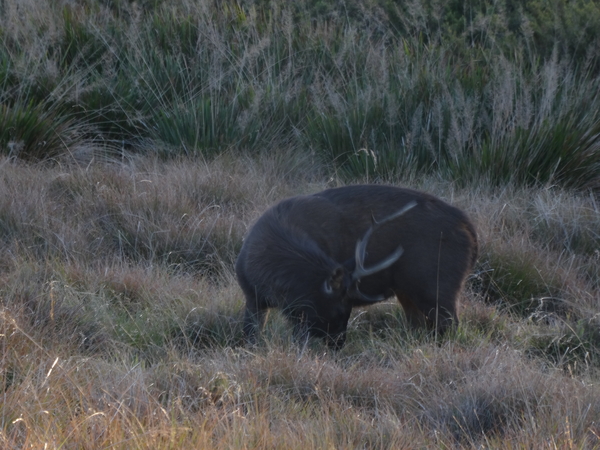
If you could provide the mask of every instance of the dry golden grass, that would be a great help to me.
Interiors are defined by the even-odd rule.
[[[0,388],[0,447],[8,449],[35,448],[88,449],[271,448],[526,448],[600,449],[600,390],[597,385],[600,356],[597,315],[598,281],[592,269],[596,256],[599,215],[594,198],[550,190],[460,189],[433,179],[407,180],[408,185],[428,190],[466,209],[478,226],[483,254],[464,295],[460,330],[443,341],[405,328],[399,306],[390,302],[354,313],[345,349],[333,354],[317,341],[301,348],[291,342],[288,326],[276,312],[269,317],[264,341],[257,349],[241,346],[241,313],[244,302],[231,268],[246,228],[270,203],[292,194],[317,191],[338,182],[310,160],[283,153],[271,158],[247,159],[224,156],[212,161],[161,161],[145,158],[86,166],[24,166],[7,159],[0,162]],[[546,308],[540,298],[553,296],[554,308]],[[514,305],[524,301],[534,305],[517,311]]]

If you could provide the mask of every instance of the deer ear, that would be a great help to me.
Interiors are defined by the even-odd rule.
[[[325,281],[324,285],[324,289],[325,293],[330,294],[341,289],[344,277],[344,269],[341,267],[337,267],[330,275]]]

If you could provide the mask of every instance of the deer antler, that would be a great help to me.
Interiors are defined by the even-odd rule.
[[[396,250],[386,258],[372,266],[367,268],[363,267],[366,255],[366,250],[370,237],[375,229],[399,217],[417,205],[416,201],[411,201],[401,209],[395,213],[377,222],[373,217],[373,223],[365,233],[362,239],[358,239],[355,250],[355,269],[352,275],[353,282],[358,282],[363,277],[374,274],[387,268],[397,261],[404,251],[401,245]]]

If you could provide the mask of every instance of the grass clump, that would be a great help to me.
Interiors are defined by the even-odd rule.
[[[68,148],[76,146],[78,142],[77,133],[78,128],[73,119],[61,113],[58,106],[50,106],[49,108],[30,102],[26,104],[18,102],[12,104],[3,104],[0,108],[0,146],[5,149],[4,153],[11,157],[32,161],[44,160],[64,155]]]
[[[132,150],[145,154],[214,156],[233,151],[264,153],[277,146],[295,152],[314,152],[323,162],[333,165],[347,180],[355,177],[384,178],[397,175],[435,174],[464,183],[475,178],[500,185],[507,182],[528,185],[557,184],[578,189],[598,188],[598,50],[593,44],[599,16],[591,2],[557,2],[557,7],[570,11],[547,25],[549,8],[539,2],[499,5],[484,1],[467,7],[459,2],[392,3],[384,1],[323,4],[309,0],[275,6],[267,2],[218,3],[165,2],[105,4],[93,1],[81,5],[43,4],[30,0],[30,12],[20,15],[15,1],[7,2],[0,58],[4,131],[0,136],[0,153],[26,158],[48,159],[63,155],[87,162],[92,156],[116,156]]]
[[[486,263],[481,269],[480,279],[483,286],[484,294],[491,303],[501,303],[514,313],[526,316],[537,310],[561,310],[560,302],[565,291],[564,285],[565,281],[560,279],[560,273],[556,273],[555,269],[549,266],[547,261],[540,260],[536,254],[527,254],[524,250],[518,251],[514,249],[495,250],[484,256]]]
[[[546,325],[526,336],[527,344],[532,355],[542,356],[550,361],[555,365],[573,374],[584,373],[592,368],[597,367],[600,361],[598,349],[600,341],[598,315],[596,314],[588,318],[582,318],[578,320],[565,320],[552,315],[544,315],[535,318]]]

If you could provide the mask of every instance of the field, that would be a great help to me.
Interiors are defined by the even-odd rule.
[[[166,2],[4,0],[0,5],[0,388],[0,446],[7,449],[352,448],[504,448],[600,449],[600,88],[599,7],[592,1],[555,1],[559,17],[542,1],[463,3],[459,2],[315,1]],[[334,353],[317,340],[299,346],[279,312],[271,311],[259,346],[244,346],[241,323],[244,301],[232,268],[246,230],[268,206],[285,197],[358,182],[390,183],[427,191],[465,210],[477,227],[481,255],[461,297],[460,326],[444,338],[408,328],[395,300],[353,312],[346,347]]]

